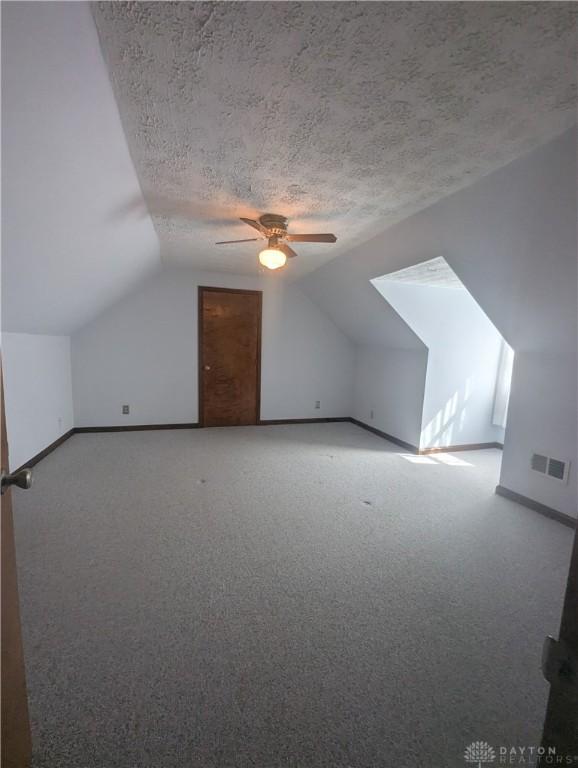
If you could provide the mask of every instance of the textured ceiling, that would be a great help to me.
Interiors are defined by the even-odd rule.
[[[200,266],[244,272],[256,269],[258,243],[215,247],[216,240],[251,237],[251,230],[234,220],[268,211],[290,216],[290,231],[333,231],[339,239],[337,245],[299,245],[300,258],[291,260],[286,271],[297,277],[380,232],[394,222],[467,184],[564,130],[575,121],[576,75],[576,6],[571,3],[344,3],[321,2],[297,3],[140,3],[105,2],[92,7],[135,167],[161,242],[162,258]],[[118,216],[146,215],[139,202],[127,199]]]
[[[373,280],[372,283],[381,282],[395,282],[407,284],[414,284],[423,285],[429,287],[439,287],[465,290],[465,287],[451,267],[443,257],[437,257],[406,268],[389,273]]]

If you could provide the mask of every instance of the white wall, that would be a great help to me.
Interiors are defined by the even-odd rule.
[[[391,309],[389,316],[376,308],[377,294],[369,280],[442,254],[515,352],[513,380],[500,481],[502,485],[570,515],[577,516],[577,329],[576,130],[570,132],[451,196],[393,226],[379,236],[301,280],[301,287],[348,335],[371,333],[393,347],[406,345],[408,332],[399,330],[403,343],[396,344],[400,320]],[[549,455],[567,457],[573,461],[568,486],[537,476],[530,468],[530,454],[539,447]]]
[[[492,424],[497,374],[502,342],[502,337],[466,289],[405,283],[384,279],[373,280],[373,285],[404,319],[423,341],[429,349],[423,408],[420,448],[425,448],[474,443],[503,442],[504,430]]]
[[[2,325],[3,331],[67,335],[121,295],[160,264],[158,239],[145,205],[129,152],[88,2],[16,2],[2,4]]]
[[[75,426],[103,426],[166,423],[188,423],[198,421],[197,358],[197,286],[202,285],[263,290],[261,419],[332,417],[349,416],[351,410],[353,360],[353,346],[340,330],[295,286],[287,284],[274,275],[263,278],[201,273],[184,268],[168,267],[72,336],[72,356]],[[130,404],[130,415],[121,415],[121,404]],[[321,400],[321,409],[315,409],[315,400]]]
[[[2,356],[7,432],[9,447],[10,468],[14,470],[37,454],[73,427],[73,409],[71,371],[70,338],[63,336],[49,336],[11,333],[2,333]]]
[[[352,416],[358,420],[406,442],[415,447],[419,446],[421,426],[421,418],[427,362],[427,350],[394,349],[375,345],[357,345],[356,352],[353,409]]]
[[[576,436],[578,421],[576,413],[577,383],[576,378],[575,357],[568,350],[568,360],[554,347],[550,350],[516,350],[515,354],[502,469],[501,484],[568,514],[576,516],[576,489],[578,474],[578,459],[576,453]],[[527,469],[529,450],[571,462],[569,484],[562,484]],[[575,334],[570,323],[567,332],[569,340]],[[517,484],[524,480],[523,491]],[[576,329],[576,320],[569,319]]]

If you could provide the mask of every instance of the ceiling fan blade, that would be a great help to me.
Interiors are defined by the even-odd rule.
[[[153,192],[147,192],[144,196],[140,195],[129,199],[121,205],[111,210],[111,216],[116,220],[123,220],[127,218],[145,218],[149,216],[185,222],[190,221],[201,222],[216,227],[231,227],[231,220],[236,213],[229,210],[226,205],[197,202],[193,200],[164,197]]]
[[[252,227],[258,230],[261,234],[266,235],[267,231],[258,221],[247,218],[241,217],[240,220]]]
[[[279,243],[276,247],[280,250],[289,258],[296,257],[297,253],[289,246],[285,243]]]
[[[324,233],[326,234],[289,234],[284,238],[288,241],[293,242],[315,242],[334,243],[338,240],[334,234]]]
[[[250,239],[246,239],[227,241],[219,241],[214,244],[231,244],[238,243],[253,242],[258,241],[262,238],[248,238]]]

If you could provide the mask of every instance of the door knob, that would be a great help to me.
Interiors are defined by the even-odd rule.
[[[204,365],[204,369],[205,371],[209,371],[211,370],[211,366],[209,365]]]
[[[22,489],[29,489],[32,484],[32,470],[28,468],[24,468],[17,472],[10,474],[1,473],[0,490],[0,494],[4,494],[7,488],[14,485]]]

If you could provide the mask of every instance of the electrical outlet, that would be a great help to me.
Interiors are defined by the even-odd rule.
[[[316,400],[318,401],[315,401],[315,409],[320,409],[320,400]]]
[[[370,419],[373,419],[374,417],[374,411],[372,408],[370,411]]]
[[[123,406],[122,404],[122,414],[124,415],[128,415],[130,411],[129,406],[128,404],[124,404]]]

